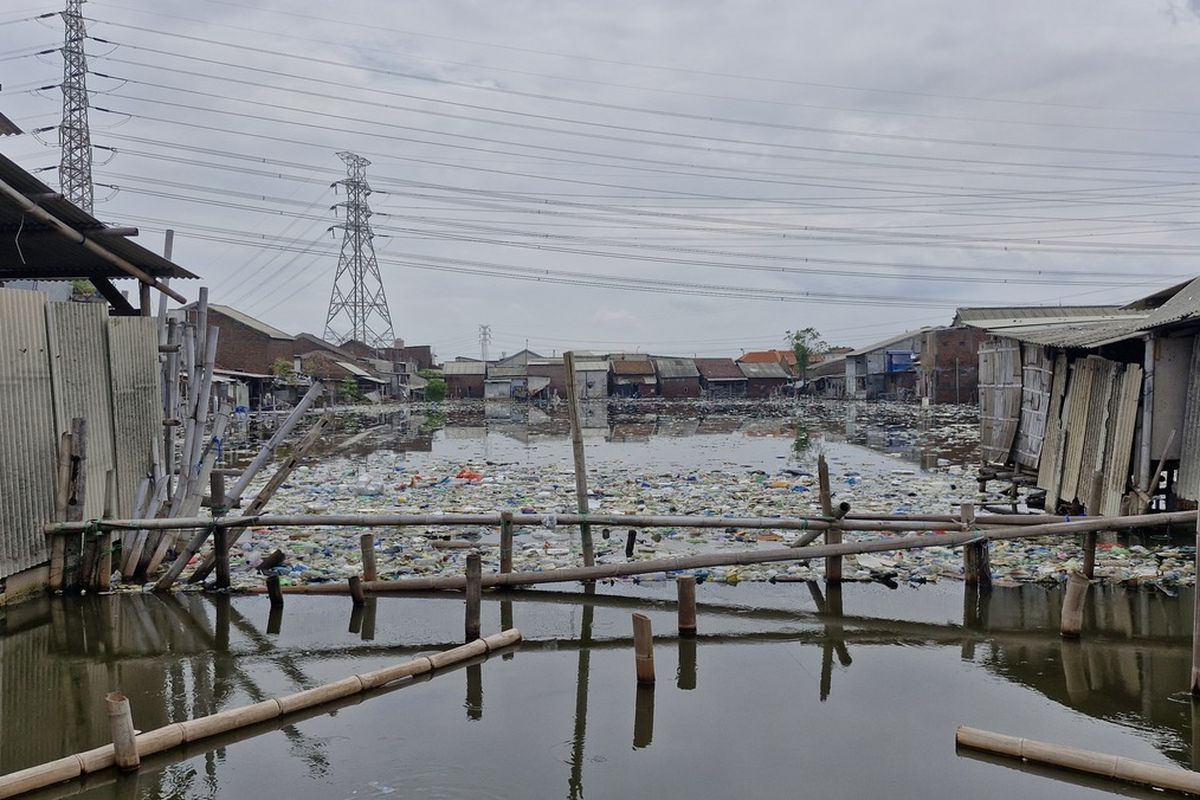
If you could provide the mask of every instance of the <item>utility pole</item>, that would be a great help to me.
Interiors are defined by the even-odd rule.
[[[332,184],[345,189],[346,201],[330,208],[344,208],[344,221],[328,230],[342,229],[343,238],[325,326],[325,337],[339,344],[355,339],[375,348],[392,347],[394,340],[393,327],[373,245],[373,234],[369,220],[372,214],[367,199],[372,192],[366,178],[366,168],[371,162],[356,154],[344,151],[336,154],[347,164],[347,177]],[[339,333],[348,326],[349,332]]]
[[[67,0],[63,15],[65,32],[63,49],[62,116],[59,128],[59,141],[61,153],[59,171],[61,192],[65,198],[90,214],[93,208],[92,155],[88,118],[89,98],[86,85],[87,66],[85,49],[86,31],[81,7],[84,0]]]
[[[481,352],[481,359],[484,363],[488,361],[489,347],[492,339],[491,334],[490,325],[479,325],[479,337]]]

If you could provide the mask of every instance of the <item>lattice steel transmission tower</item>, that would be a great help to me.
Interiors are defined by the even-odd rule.
[[[59,141],[61,152],[59,171],[61,192],[65,198],[91,214],[93,207],[92,150],[88,120],[89,98],[86,85],[87,64],[85,51],[86,31],[81,5],[86,0],[67,0],[63,15],[65,30],[63,51],[62,115],[59,131]]]
[[[489,346],[492,339],[490,325],[479,325],[479,336],[481,352],[481,361],[488,362]]]
[[[339,344],[354,339],[375,347],[391,347],[394,340],[393,327],[373,245],[373,234],[369,221],[371,214],[367,199],[372,192],[366,178],[366,168],[371,162],[356,154],[344,151],[337,154],[347,165],[347,178],[333,184],[345,188],[346,201],[332,207],[344,209],[344,222],[329,229],[341,228],[344,233],[325,326],[325,337]],[[348,326],[349,332],[341,333]]]

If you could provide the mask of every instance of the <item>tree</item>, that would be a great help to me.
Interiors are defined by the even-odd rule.
[[[806,377],[807,370],[813,356],[827,350],[828,346],[815,328],[809,327],[801,330],[786,331],[786,337],[796,358],[796,365],[797,377],[802,380]]]
[[[296,377],[296,373],[293,361],[285,358],[279,358],[274,361],[271,367],[271,374],[275,377],[289,381],[289,382]]]
[[[350,378],[345,378],[337,386],[338,401],[350,403],[356,402],[362,399],[363,395],[356,381]]]
[[[427,384],[425,388],[425,397],[426,401],[435,403],[443,401],[447,394],[447,385],[440,371],[431,369],[420,370],[418,374],[427,380]]]

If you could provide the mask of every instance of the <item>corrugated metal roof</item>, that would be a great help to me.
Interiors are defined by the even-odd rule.
[[[584,361],[575,361],[575,369],[577,373],[582,372],[608,372],[609,368],[609,362],[602,360],[588,360]]]
[[[984,322],[1021,319],[1065,318],[1088,317],[1102,317],[1120,311],[1122,307],[1110,305],[1094,305],[1090,306],[1031,306],[1009,307],[968,307],[956,309],[956,322],[971,324],[975,327],[984,327],[974,323]]]
[[[351,374],[357,377],[368,378],[372,378],[374,377],[366,370],[351,362],[345,361],[335,361],[336,364]]]
[[[442,371],[444,376],[482,376],[486,374],[488,365],[482,362],[463,361],[465,362],[448,362],[443,365]]]
[[[486,374],[489,379],[510,379],[520,377],[525,377],[527,374],[527,367],[522,365],[520,366],[492,366],[487,369]]]
[[[55,423],[48,343],[45,319],[45,295],[35,292],[0,288],[0,521],[0,578],[34,566],[46,559],[48,549],[40,527],[53,519],[58,439]]]
[[[710,381],[735,380],[744,380],[745,376],[733,360],[726,358],[696,358],[695,363],[701,376]]]
[[[54,231],[47,225],[30,218],[14,200],[5,196],[0,201],[0,256],[0,279],[129,278],[128,273]],[[8,158],[0,154],[0,178],[70,227],[85,234],[107,227],[93,216],[74,205]],[[107,236],[96,240],[107,250],[157,278],[197,278],[193,274],[123,236]]]
[[[1143,324],[1143,328],[1153,328],[1184,321],[1200,317],[1200,276],[1179,290],[1176,294],[1156,309],[1152,310]]]
[[[645,376],[651,376],[655,375],[655,368],[653,363],[648,359],[625,359],[609,361],[613,375],[622,376],[634,377]]]
[[[772,362],[767,363],[749,362],[740,362],[738,366],[743,375],[748,379],[775,379],[790,380],[791,377],[782,365]]]
[[[738,363],[781,363],[783,359],[784,354],[789,351],[773,350],[747,352],[737,358]]]
[[[846,354],[847,357],[861,356],[890,346],[910,338],[919,336],[929,331],[938,329],[933,327],[926,327],[924,328],[907,331],[889,338],[858,349]]]
[[[699,378],[699,373],[694,359],[684,358],[656,358],[654,362],[655,368],[660,379],[678,379]]]
[[[208,307],[210,313],[216,312],[252,329],[275,339],[291,341],[296,338],[289,334],[230,306],[210,303]],[[197,304],[193,303],[188,306],[189,310],[196,308]]]

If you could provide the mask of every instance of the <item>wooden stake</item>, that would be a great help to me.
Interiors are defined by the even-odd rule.
[[[362,576],[364,581],[371,582],[377,580],[377,570],[375,552],[374,534],[368,532],[360,535],[360,546],[362,558]]]
[[[230,554],[229,541],[230,529],[218,527],[213,529],[213,549],[216,561],[216,576],[215,585],[217,589],[228,589],[230,585]]]
[[[655,684],[655,677],[652,630],[650,619],[646,616],[635,612],[632,617],[635,657],[636,676],[638,683],[647,684]]]
[[[58,468],[55,498],[55,521],[60,522],[67,522],[67,505],[70,488],[72,443],[70,432],[64,432],[60,438],[58,458]],[[48,578],[49,589],[53,591],[61,591],[63,587],[64,575],[66,538],[67,534],[57,532],[52,535],[49,580]]]
[[[1095,577],[1095,564],[1098,536],[1098,532],[1088,532],[1085,536],[1082,573],[1090,580]]]
[[[625,558],[633,558],[637,539],[637,534],[636,530],[630,529],[627,533],[627,537],[625,547]]]
[[[676,578],[678,602],[678,629],[680,637],[695,637],[697,629],[696,606],[696,578],[692,576],[680,576]]]
[[[576,375],[573,352],[567,351],[564,355],[568,407],[571,424],[571,429],[578,511],[582,515],[589,514],[586,469],[576,383]],[[582,542],[583,560],[585,567],[594,565],[594,551],[590,524],[584,521],[580,526]]]
[[[119,692],[111,692],[104,696],[108,713],[116,766],[123,771],[135,770],[141,765],[136,738],[136,733],[132,719],[130,704],[126,696]]]
[[[513,571],[513,516],[511,511],[505,511],[501,513],[500,536],[500,573],[509,573]]]
[[[269,575],[266,580],[267,591],[270,601],[271,607],[282,607],[284,603],[284,598],[280,584],[280,578],[276,575]]]
[[[1061,618],[1061,636],[1068,638],[1079,638],[1082,629],[1083,613],[1089,581],[1081,572],[1072,571],[1068,577]]]
[[[111,581],[113,570],[113,550],[115,542],[113,531],[102,531],[97,534],[97,540],[99,544],[99,551],[97,563],[97,572],[94,584],[97,591],[111,591]],[[103,519],[113,519],[116,515],[117,490],[116,485],[116,471],[111,469],[106,472],[106,477],[103,515]]]
[[[989,542],[986,539],[968,544],[963,547],[964,574],[964,582],[969,585],[977,585],[983,587],[990,587],[991,580]],[[970,531],[975,527],[975,509],[973,503],[963,503],[960,509],[960,519],[965,530]]]
[[[818,455],[818,469],[819,499],[822,515],[828,517],[833,517],[833,509],[828,466],[824,454]]]
[[[348,579],[349,586],[349,590],[352,600],[353,606],[360,607],[364,605],[365,601],[365,596],[362,584],[361,576],[354,575]]]
[[[70,477],[66,501],[66,522],[79,522],[83,520],[86,494],[87,421],[82,418],[73,418],[71,436]],[[66,536],[64,550],[63,589],[67,591],[77,591],[81,585],[82,538],[78,535]]]
[[[480,637],[481,627],[481,556],[477,553],[469,553],[466,560],[466,574],[465,633],[465,641],[470,642]]]

